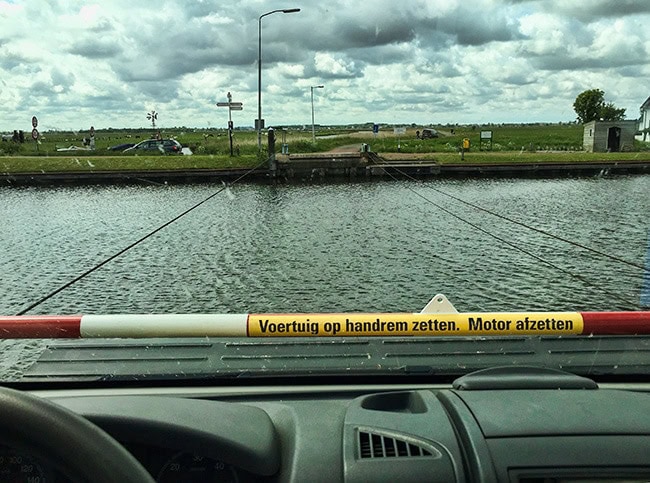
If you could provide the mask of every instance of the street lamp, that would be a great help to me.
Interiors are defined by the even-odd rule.
[[[292,8],[290,9],[278,9],[264,13],[258,18],[258,117],[255,122],[258,136],[258,150],[261,151],[262,144],[261,139],[261,133],[263,125],[261,102],[261,83],[262,61],[262,53],[261,32],[262,18],[275,13],[295,13],[300,11],[300,8]]]
[[[311,95],[311,104],[312,126],[312,143],[315,144],[315,133],[314,112],[314,103],[313,92],[315,88],[325,88],[322,84],[317,86],[312,86],[310,87]]]

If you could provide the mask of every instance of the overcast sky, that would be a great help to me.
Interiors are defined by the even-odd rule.
[[[232,112],[235,126],[253,125],[257,110],[258,16],[274,9],[301,8],[300,13],[267,15],[262,21],[262,106],[267,125],[311,124],[310,86],[325,85],[313,91],[317,124],[344,124],[360,122],[429,124],[433,123],[550,122],[575,120],[572,104],[579,92],[592,88],[604,89],[607,100],[627,109],[627,119],[637,119],[640,105],[650,96],[650,0],[334,0],[318,1],[206,0],[132,1],[112,0],[103,2],[0,0],[0,130],[31,129],[31,116],[37,115],[40,130],[148,126],[147,112],[157,110],[159,127],[226,127],[228,110],[214,106],[231,92],[234,101],[243,102],[244,110]]]

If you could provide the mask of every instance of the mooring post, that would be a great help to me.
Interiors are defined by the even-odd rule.
[[[271,126],[268,130],[268,156],[269,170],[272,178],[275,178],[277,174],[277,163],[275,155],[275,135],[274,130]]]

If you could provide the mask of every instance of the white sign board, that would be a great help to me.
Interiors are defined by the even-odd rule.
[[[404,135],[406,132],[406,128],[404,127],[398,127],[394,128],[394,134],[397,135]]]
[[[483,139],[492,139],[492,131],[481,131],[480,134],[480,138]]]

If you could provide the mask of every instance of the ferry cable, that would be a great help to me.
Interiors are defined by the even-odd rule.
[[[645,270],[644,266],[598,250],[568,239],[559,236],[541,229],[528,225],[524,222],[518,221],[485,208],[460,198],[434,187],[426,186],[430,189],[438,193],[453,199],[459,202],[509,222],[566,243],[601,256],[627,265],[638,269]],[[421,182],[421,180],[413,177],[397,168],[394,169],[399,173],[414,181]]]
[[[16,313],[17,316],[23,315],[74,284],[126,252],[180,219],[192,211],[218,195],[227,189],[267,163],[269,161],[265,160],[263,162],[245,172],[230,183],[224,183],[224,186],[220,189],[173,218],[116,253],[107,258],[81,274],[25,308]]]
[[[611,293],[603,287],[596,283],[588,279],[559,266],[505,239],[498,236],[463,218],[426,197],[411,187],[407,187],[408,190],[432,205],[460,221],[485,234],[509,246],[514,249],[531,257],[559,271],[579,280],[588,286],[599,290],[606,294],[611,298],[624,302],[629,307],[636,307],[635,303],[627,299],[616,294]],[[384,168],[382,168],[393,180],[398,181],[398,179]]]

